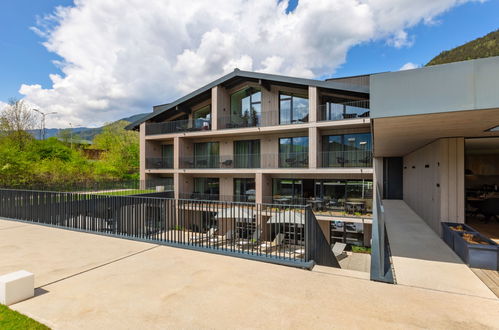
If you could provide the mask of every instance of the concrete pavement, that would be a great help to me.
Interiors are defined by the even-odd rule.
[[[496,298],[496,296],[420,217],[402,200],[384,200],[385,220],[395,276],[398,284],[470,295],[474,295],[487,298]]]
[[[339,270],[329,273],[324,268],[310,271],[223,256],[99,236],[0,220],[0,273],[23,269],[34,272],[38,285],[43,285],[35,298],[10,306],[56,329],[91,329],[228,328],[315,328],[320,329],[343,328],[425,328],[490,329],[499,327],[499,300],[411,287],[371,282],[361,276],[353,276],[347,271],[343,273]]]

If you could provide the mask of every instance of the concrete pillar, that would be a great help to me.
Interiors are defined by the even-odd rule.
[[[318,92],[317,87],[313,86],[309,86],[308,96],[309,98],[309,122],[316,122],[318,119],[318,104],[319,106]]]
[[[141,123],[139,129],[139,145],[140,149],[139,154],[139,171],[140,179],[141,181],[145,181],[146,177],[145,170],[146,148],[145,129],[146,123]]]
[[[218,128],[218,123],[219,113],[221,113],[222,101],[220,93],[221,86],[214,86],[211,90],[211,125],[212,130],[217,130]]]
[[[255,186],[256,194],[255,199],[256,203],[271,203],[271,200],[269,200],[269,196],[270,198],[272,194],[272,179],[270,175],[261,173],[256,173],[255,178]]]
[[[180,156],[182,144],[181,137],[174,137],[173,156],[173,168],[176,169],[176,170],[181,168],[181,165]]]
[[[227,201],[232,201],[232,197],[234,193],[234,191],[233,186],[234,186],[232,177],[225,177],[221,176],[223,177],[219,177],[220,196],[220,200]]]
[[[320,165],[318,161],[319,157],[318,157],[320,154],[318,148],[319,133],[318,128],[314,127],[310,127],[309,130],[309,168],[312,169],[316,169]]]

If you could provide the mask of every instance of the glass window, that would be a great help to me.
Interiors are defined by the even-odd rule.
[[[370,133],[362,133],[358,134],[353,134],[337,135],[323,136],[323,141],[322,145],[323,151],[322,155],[323,167],[368,167],[372,165],[371,150],[371,137]]]
[[[256,191],[255,178],[234,178],[234,200],[241,202],[254,202],[255,200]]]
[[[278,204],[303,204],[304,200],[302,196],[303,196],[303,187],[302,180],[288,179],[273,179],[273,203]]]
[[[211,125],[211,106],[209,105],[204,107],[193,112],[193,126],[196,128],[206,129],[210,129]]]
[[[341,98],[329,96],[323,96],[322,100],[321,111],[320,115],[321,120],[339,120],[362,117],[369,117],[369,100],[353,100],[345,98]]]
[[[260,140],[246,140],[242,141],[234,141],[234,168],[260,168]]]
[[[283,138],[279,139],[279,167],[284,168],[299,168],[308,167],[308,137],[293,137],[289,138]]]
[[[299,95],[287,93],[280,93],[280,124],[284,124],[299,123],[308,122],[309,106],[308,97],[303,95]]]
[[[192,198],[198,199],[213,200],[219,200],[219,178],[194,178],[194,190]]]
[[[216,168],[220,167],[219,144],[218,142],[209,142],[205,143],[194,143],[194,168]]]
[[[259,126],[261,119],[261,92],[258,88],[250,87],[231,94],[231,110],[230,123],[231,127],[250,127]]]
[[[164,167],[162,168],[173,168],[173,145],[161,145],[161,159]]]

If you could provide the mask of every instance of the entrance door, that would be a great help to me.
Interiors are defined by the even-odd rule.
[[[403,200],[403,157],[392,157],[386,158],[386,156],[383,160],[383,199],[396,199]]]

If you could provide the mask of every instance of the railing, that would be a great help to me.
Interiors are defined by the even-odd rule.
[[[280,118],[278,110],[266,112],[255,113],[251,116],[232,115],[224,116],[220,116],[218,122],[218,129],[232,129],[239,128],[262,127],[284,125],[296,124],[300,124],[308,122],[308,116],[304,118],[299,119],[291,120],[291,118]]]
[[[331,216],[352,217],[359,218],[357,217],[370,218],[372,214],[372,198],[353,198],[345,200],[327,197],[321,198],[307,198],[285,195],[275,195],[273,196],[264,196],[262,200],[266,203],[270,203],[278,205],[304,205],[309,206],[312,211],[317,215]]]
[[[165,122],[155,123],[146,123],[146,135],[170,134],[175,133],[189,132],[205,130],[211,130],[211,121],[197,119],[199,120],[177,120]]]
[[[146,169],[172,169],[173,167],[173,158],[146,158]]]
[[[234,202],[238,202],[255,203],[255,195],[224,195],[208,193],[193,192],[191,193],[180,193],[179,196],[180,199],[203,200],[217,201]]]
[[[0,183],[0,188],[7,189],[36,190],[43,191],[83,192],[94,193],[121,192],[126,195],[155,192],[158,186],[163,187],[159,190],[172,190],[172,180],[167,178],[155,178],[157,179],[139,180],[102,180],[98,181],[92,180],[79,181],[62,183],[52,182],[34,183],[4,184]]]
[[[389,241],[386,232],[385,220],[384,215],[384,210],[379,187],[377,185],[375,189],[376,191],[375,206],[373,210],[372,236],[371,251],[371,273],[370,271],[371,280],[390,283],[394,283],[392,267],[390,257]]]
[[[349,119],[362,118],[369,118],[370,114],[370,107],[369,100],[359,100],[357,101],[352,101],[341,103],[330,103],[323,105],[319,105],[318,120],[321,121],[332,121]]]
[[[322,168],[351,167],[372,167],[372,151],[362,151],[329,151],[321,152],[320,155],[321,162],[320,163]]]
[[[194,156],[181,157],[181,168],[193,168],[200,169],[205,168],[209,169],[254,168],[307,168],[308,164],[309,154],[306,152],[294,152],[296,153],[276,154],[251,154],[221,155]]]
[[[0,189],[0,217],[110,236],[119,237],[240,257],[300,267],[312,268],[314,262],[338,267],[324,251],[325,238],[316,220],[308,209],[302,206],[286,206],[213,201],[207,201],[128,196],[111,196],[90,194]]]

